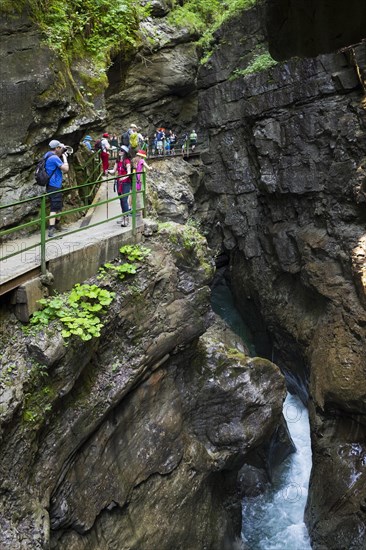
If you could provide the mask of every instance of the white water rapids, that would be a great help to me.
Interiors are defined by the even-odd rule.
[[[307,410],[296,396],[288,394],[283,407],[284,416],[297,451],[289,456],[275,471],[272,487],[260,496],[243,499],[243,516],[242,537],[250,550],[310,550],[311,548],[306,528],[303,519],[308,490],[308,485],[312,461],[310,441],[309,424]]]
[[[242,506],[243,514],[242,537],[246,548],[250,550],[311,550],[308,534],[303,519],[308,490],[308,485],[312,461],[309,424],[307,410],[296,396],[288,394],[283,407],[284,416],[297,451],[290,456],[274,471],[272,487],[260,496],[245,499]],[[244,323],[235,307],[233,297],[225,281],[221,280],[212,290],[212,306],[215,312],[225,320],[236,334],[240,336],[249,347],[251,355],[255,355],[254,349],[250,342],[250,332]]]

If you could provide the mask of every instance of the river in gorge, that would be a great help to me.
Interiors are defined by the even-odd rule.
[[[296,396],[288,394],[284,403],[283,412],[290,433],[296,448],[296,452],[290,455],[273,473],[271,486],[260,495],[243,500],[242,509],[243,513],[242,530],[242,538],[247,549],[254,550],[311,550],[310,542],[303,519],[308,490],[308,485],[312,461],[309,424],[307,409]],[[250,331],[246,326],[235,306],[231,292],[225,281],[221,279],[212,289],[212,306],[215,312],[225,320],[236,334],[240,336],[248,347],[251,355],[255,355],[255,351],[251,341]]]

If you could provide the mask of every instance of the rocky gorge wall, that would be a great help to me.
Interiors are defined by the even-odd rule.
[[[366,488],[364,415],[365,411],[365,291],[364,287],[365,237],[365,205],[362,193],[366,140],[364,95],[352,57],[345,52],[325,55],[310,59],[293,59],[248,75],[240,74],[251,62],[254,49],[265,50],[266,42],[263,13],[260,8],[254,8],[217,33],[216,49],[210,60],[198,73],[200,125],[210,132],[210,152],[202,158],[206,169],[204,186],[212,198],[211,209],[215,214],[209,237],[209,243],[222,242],[231,259],[230,274],[237,301],[243,313],[258,328],[257,350],[274,357],[288,377],[289,382],[306,400],[309,395],[314,460],[307,511],[307,519],[314,548],[363,548],[365,535],[363,496]],[[265,340],[266,330],[272,335]]]
[[[47,151],[49,141],[53,138],[64,139],[66,143],[76,148],[86,129],[91,125],[97,125],[105,115],[104,106],[100,104],[100,95],[94,98],[95,105],[88,103],[77,87],[82,67],[75,63],[73,76],[58,56],[43,44],[41,34],[27,13],[7,14],[1,13],[0,28],[0,66],[1,70],[0,99],[1,114],[0,121],[0,132],[3,137],[0,147],[0,197],[2,205],[35,196],[40,193],[39,188],[34,185],[34,172],[36,159]],[[22,221],[34,206],[26,204],[11,210],[6,210],[0,221],[1,228],[12,223]],[[88,65],[88,59],[83,64]]]
[[[144,243],[151,250],[134,277],[121,281],[110,276],[90,281],[116,293],[106,315],[102,336],[86,342],[74,338],[66,344],[58,326],[54,324],[25,336],[12,315],[2,310],[2,346],[0,388],[1,515],[0,546],[14,550],[54,548],[72,550],[117,548],[121,549],[232,548],[241,530],[241,501],[236,481],[239,470],[248,458],[261,450],[264,459],[266,446],[282,424],[282,404],[285,394],[284,379],[275,365],[264,359],[248,357],[236,348],[237,337],[221,322],[215,321],[210,305],[209,284],[215,268],[205,240],[196,230],[171,223],[165,225]]]

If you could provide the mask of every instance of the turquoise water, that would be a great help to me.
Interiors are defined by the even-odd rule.
[[[247,347],[251,356],[255,356],[255,349],[252,340],[252,336],[250,330],[243,321],[239,312],[235,306],[233,296],[224,279],[222,279],[213,287],[211,295],[211,306],[215,313],[219,315],[242,340]]]
[[[296,453],[291,454],[275,472],[272,487],[260,496],[243,499],[242,508],[243,516],[242,531],[242,538],[245,543],[245,548],[252,550],[311,550],[308,534],[303,519],[308,491],[308,485],[312,461],[309,423],[307,410],[296,396],[288,394],[284,404],[283,411],[291,436],[296,447]],[[230,289],[222,279],[212,290],[212,309],[224,319],[235,333],[240,336],[249,349],[251,355],[255,357],[255,350],[252,341],[250,331],[243,321],[236,307]]]

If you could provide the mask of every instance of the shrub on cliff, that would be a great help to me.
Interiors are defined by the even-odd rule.
[[[182,27],[186,27],[201,34],[199,45],[202,47],[205,54],[202,61],[204,62],[211,56],[211,46],[213,39],[213,33],[227,20],[233,17],[242,10],[248,9],[256,4],[257,0],[185,0],[181,6],[175,1],[171,12],[168,19],[170,23]]]
[[[69,0],[63,3],[56,0],[20,0],[15,4],[9,0],[3,0],[0,7],[0,12],[6,13],[27,11],[41,30],[48,46],[55,51],[66,61],[70,61],[76,57],[89,56],[100,62],[109,61],[111,53],[122,49],[127,50],[134,46],[138,39],[139,21],[148,15],[149,9],[132,0]]]

